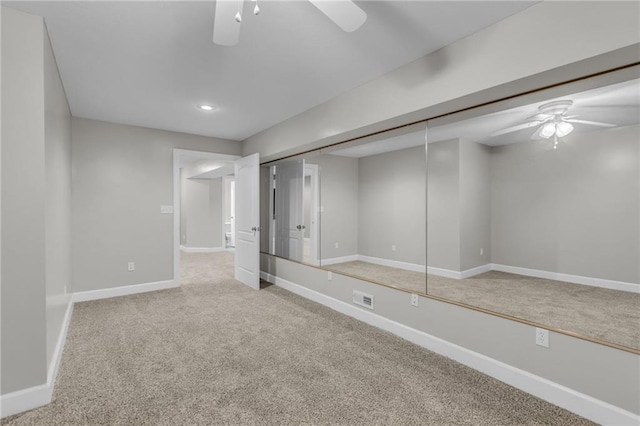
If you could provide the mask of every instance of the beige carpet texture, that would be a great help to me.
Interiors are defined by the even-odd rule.
[[[360,261],[330,265],[323,268],[368,279],[376,282],[387,283],[400,288],[424,293],[425,285],[429,294],[454,301],[535,322],[558,329],[640,350],[640,294],[494,271],[461,280],[399,269]]]
[[[76,304],[51,404],[13,417],[2,422],[11,425],[377,425],[585,425],[591,423],[564,410],[411,343],[272,285],[257,292],[230,278],[230,271],[222,272],[211,265],[229,263],[229,253],[183,255],[186,283],[180,288]]]

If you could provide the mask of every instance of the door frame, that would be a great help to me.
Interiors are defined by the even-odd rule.
[[[311,200],[310,211],[311,219],[310,223],[311,263],[316,266],[319,266],[319,216],[320,209],[319,190],[319,166],[316,164],[305,163],[304,173],[303,177],[310,176],[311,180]]]
[[[187,157],[200,156],[203,160],[210,159],[234,161],[242,157],[239,155],[234,155],[203,151],[173,148],[173,237],[172,241],[173,247],[173,280],[176,287],[181,285],[180,239],[181,193],[180,168],[181,160]]]

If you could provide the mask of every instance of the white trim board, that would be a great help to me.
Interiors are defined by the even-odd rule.
[[[601,424],[622,425],[635,425],[640,423],[640,416],[605,402],[499,361],[394,321],[286,280],[264,273],[264,279],[272,278],[276,285],[308,299],[381,329],[392,333],[413,343],[458,362],[526,392],[581,416]]]
[[[456,271],[431,267],[427,267],[427,273],[429,274],[456,279],[464,279],[491,271],[496,271],[546,279],[589,286],[636,293],[640,293],[640,285],[637,284],[589,277],[524,268],[491,263],[460,272]]]
[[[359,261],[376,264],[384,266],[394,267],[400,269],[411,271],[424,273],[426,269],[425,265],[414,264],[406,262],[399,261],[368,256],[362,255],[357,255]]]
[[[635,293],[640,293],[640,284],[629,283],[625,282],[574,275],[524,268],[498,264],[491,264],[491,269],[497,271],[548,279],[584,285],[604,288]]]
[[[206,247],[192,247],[180,246],[180,250],[186,253],[208,253],[221,252],[227,250],[223,247],[214,247],[210,248]]]
[[[146,283],[133,285],[129,285],[110,288],[73,293],[73,303],[122,296],[167,289],[179,287],[180,285],[173,280],[163,281]]]
[[[355,261],[359,260],[359,255],[347,255],[349,256],[338,257],[326,259],[321,259],[320,261],[322,266],[348,262]]]
[[[52,400],[53,390],[63,352],[64,345],[66,341],[67,333],[72,315],[74,303],[72,297],[70,297],[52,358],[48,367],[47,382],[44,384],[2,395],[0,395],[0,418],[6,417],[49,404]]]

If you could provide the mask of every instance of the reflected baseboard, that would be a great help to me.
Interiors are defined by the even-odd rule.
[[[640,293],[640,285],[632,283],[582,276],[526,268],[497,264],[491,264],[492,270],[497,271],[522,275],[565,282],[609,289],[629,292],[634,293]]]
[[[358,260],[365,262],[376,264],[384,266],[394,267],[400,269],[417,272],[425,273],[426,269],[425,265],[422,265],[399,261],[380,258],[371,257],[371,256],[358,255]]]
[[[221,252],[227,250],[223,247],[192,247],[180,246],[180,250],[186,253],[208,253]]]
[[[351,255],[345,256],[326,259],[322,259],[321,261],[321,265],[324,266],[341,263],[350,262],[359,260],[359,255],[355,254],[357,255]]]
[[[473,268],[463,271],[457,271],[432,267],[427,267],[427,273],[433,275],[455,279],[466,279],[490,271],[496,271],[552,280],[590,286],[634,293],[640,293],[640,285],[632,283],[575,275],[518,267],[492,263]]]

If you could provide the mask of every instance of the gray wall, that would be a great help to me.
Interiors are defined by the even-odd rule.
[[[46,196],[45,173],[44,28],[42,18],[2,7],[2,82],[2,190],[2,221],[1,238],[2,250],[1,371],[1,390],[2,394],[46,383],[47,373],[46,282],[45,208]]]
[[[222,218],[223,208],[222,178],[210,179],[185,179],[183,174],[182,178],[181,205],[181,233],[184,237],[182,244],[190,248],[219,248],[224,247]]]
[[[260,152],[263,157],[273,159],[415,120],[438,115],[637,61],[640,30],[637,18],[640,8],[637,2],[541,2],[522,12],[382,77],[309,110],[250,138],[243,145],[244,153]],[[396,290],[333,274],[333,281],[327,281],[327,272],[264,254],[260,264],[280,277],[351,304],[353,289],[363,290],[376,296],[376,313],[467,348],[631,411],[640,415],[640,394],[637,379],[640,367],[637,355],[552,332],[552,348],[535,347],[533,327],[422,297],[419,309],[410,307],[408,294]],[[549,16],[557,25],[548,25],[540,33],[540,22],[548,22]],[[563,49],[555,49],[558,40],[562,40]]]
[[[426,242],[424,236],[426,232],[426,155],[424,145],[411,148],[360,158],[358,164],[359,181],[358,206],[358,253],[362,255],[422,265],[426,263]],[[396,251],[392,251],[392,245],[396,245]]]
[[[418,308],[410,306],[410,294],[401,291],[333,273],[332,281],[327,280],[327,271],[268,255],[261,254],[261,267],[281,278],[352,305],[353,290],[358,290],[374,296],[376,314],[450,342],[591,396],[634,413],[640,413],[640,389],[638,382],[640,367],[637,355],[554,332],[550,332],[550,348],[535,346],[535,327],[420,296]]]
[[[640,4],[636,2],[593,1],[589,2],[540,2],[513,16],[343,94],[253,136],[245,141],[242,148],[245,154],[260,152],[262,158],[270,160],[355,137],[422,119],[436,116],[504,97],[594,73],[637,61],[638,44],[640,40],[637,17],[640,13]],[[624,51],[594,60],[578,62],[625,47]],[[548,22],[544,31],[540,31],[540,22]],[[562,40],[562,49],[557,49],[558,40]]]
[[[459,149],[460,159],[460,186],[459,190],[460,202],[460,270],[463,271],[491,263],[491,178],[490,167],[491,149],[487,146],[472,142],[460,141]]]
[[[460,209],[460,142],[456,139],[428,144],[427,165],[428,170],[427,241],[427,263],[428,267],[458,271],[460,266],[460,218],[458,213]]]
[[[2,329],[1,377],[0,392],[4,394],[46,383],[47,374],[62,327],[65,312],[70,299],[66,289],[70,282],[71,132],[71,115],[50,43],[42,18],[2,7],[2,188],[2,227],[1,231],[2,259],[1,317]]]
[[[320,259],[328,259],[358,254],[358,159],[333,155],[324,155],[317,161],[320,165],[320,203],[321,207],[320,220],[320,242],[321,246]],[[339,247],[335,248],[337,242]]]
[[[173,215],[160,213],[160,205],[172,205],[173,148],[179,148],[238,155],[241,149],[238,142],[84,119],[74,117],[72,121],[72,166],[73,170],[72,245],[73,254],[72,285],[75,292],[173,279]],[[136,270],[128,273],[126,264],[131,261],[135,262]]]
[[[44,89],[45,111],[45,142],[46,204],[45,208],[46,220],[46,290],[47,322],[47,366],[51,361],[63,324],[64,316],[70,300],[69,290],[71,281],[71,114],[48,35],[45,30],[44,49]]]
[[[493,148],[491,157],[492,179],[492,227],[493,263],[634,283],[639,283],[638,262],[640,255],[639,201],[638,156],[640,133],[638,126],[568,135],[556,151],[541,143],[520,143]]]

